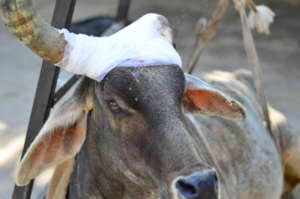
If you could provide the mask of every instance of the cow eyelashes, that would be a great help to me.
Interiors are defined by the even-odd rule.
[[[115,100],[110,100],[107,102],[109,107],[111,111],[115,113],[116,112],[120,112],[121,110],[121,108]]]
[[[119,105],[115,100],[108,100],[107,102],[108,106],[112,113],[117,114],[122,114],[126,113]]]

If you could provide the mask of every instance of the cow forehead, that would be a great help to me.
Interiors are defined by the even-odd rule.
[[[184,79],[184,75],[182,70],[179,66],[173,65],[169,65],[167,66],[155,66],[135,67],[137,68],[129,67],[118,67],[112,70],[104,79],[101,83],[103,88],[111,88],[114,90],[124,98],[136,97],[149,99],[155,97],[163,98],[167,96],[169,98],[181,96],[184,90],[185,83]]]

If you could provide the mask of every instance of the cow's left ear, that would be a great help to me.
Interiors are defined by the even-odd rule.
[[[245,112],[243,106],[235,100],[227,96],[222,92],[211,85],[205,82],[199,78],[191,75],[185,74],[186,85],[183,100],[183,110],[185,113],[202,114],[217,116],[222,117],[226,119],[241,119],[245,118]]]

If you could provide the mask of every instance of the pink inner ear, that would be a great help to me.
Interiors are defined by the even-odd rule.
[[[36,167],[39,163],[43,166],[47,165],[64,158],[65,157],[69,157],[70,155],[74,155],[78,152],[83,141],[85,136],[84,122],[81,120],[72,126],[65,129],[61,128],[56,129],[53,131],[46,134],[42,138],[40,142],[34,147],[33,152],[31,156],[31,166]]]
[[[48,164],[52,162],[55,158],[55,156],[58,152],[60,150],[62,137],[63,137],[63,133],[59,132],[63,130],[56,130],[50,134],[49,142],[47,147],[45,155],[43,159],[43,162],[46,164]]]
[[[45,145],[43,142],[39,142],[41,143],[38,143],[30,158],[29,159],[30,166],[31,168],[35,165],[39,164],[41,157],[43,157],[43,156],[45,149],[46,146]]]
[[[211,91],[201,90],[186,90],[186,95],[191,102],[202,111],[214,113],[218,112],[223,113],[229,113],[239,111],[239,107],[234,106],[223,97]]]
[[[66,155],[75,155],[80,149],[85,139],[86,133],[86,118],[87,116],[86,115],[81,119],[74,125],[65,130],[64,131],[63,136],[64,134],[63,140],[62,138],[63,149],[62,149]]]
[[[24,158],[21,163],[20,167],[17,174],[17,181],[21,185],[28,183],[31,179],[35,178],[39,173],[51,166],[58,164],[63,161],[75,156],[80,149],[85,139],[86,131],[86,114],[83,114],[73,125],[69,127],[59,127],[55,129],[50,129],[43,134],[42,136],[37,138],[38,139],[32,146],[26,154]]]

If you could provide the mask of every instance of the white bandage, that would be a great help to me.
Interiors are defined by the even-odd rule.
[[[64,34],[67,44],[64,57],[57,65],[72,73],[84,75],[96,80],[101,81],[107,73],[117,66],[137,67],[142,66],[165,65],[177,65],[181,66],[181,59],[179,55],[172,45],[172,39],[170,35],[170,28],[167,21],[163,16],[156,14],[147,14],[128,26],[111,36],[103,37],[96,37],[71,33],[65,29],[59,30],[59,32]]]

